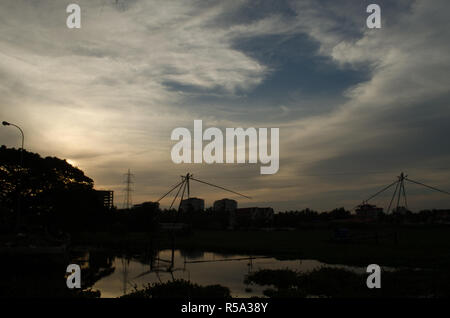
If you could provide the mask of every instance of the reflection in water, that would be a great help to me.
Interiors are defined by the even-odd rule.
[[[140,256],[131,258],[115,257],[111,264],[116,270],[109,275],[100,279],[92,287],[101,291],[101,297],[117,297],[134,290],[134,287],[141,288],[149,283],[164,282],[175,279],[184,279],[200,285],[211,285],[218,284],[229,288],[233,297],[242,297],[263,296],[263,290],[268,287],[253,285],[249,286],[244,283],[244,276],[250,272],[262,269],[291,269],[301,272],[305,272],[325,266],[349,269],[358,273],[364,273],[366,268],[341,265],[330,265],[314,260],[281,260],[265,257],[260,258],[247,255],[228,255],[206,252],[181,251],[163,250],[149,258]]]

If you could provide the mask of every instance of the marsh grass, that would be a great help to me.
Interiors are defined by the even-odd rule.
[[[296,272],[288,269],[282,270],[272,270],[264,269],[247,275],[245,279],[245,283],[250,284],[255,284],[269,287],[264,291],[264,295],[271,297],[321,297],[344,298],[365,298],[380,297],[387,298],[450,297],[450,274],[445,271],[415,270],[406,269],[389,272],[382,272],[381,277],[381,289],[369,289],[366,285],[367,274],[360,274],[344,269],[327,267],[323,267],[312,271],[304,273]]]

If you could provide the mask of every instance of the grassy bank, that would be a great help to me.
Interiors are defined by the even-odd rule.
[[[450,274],[444,271],[437,272],[433,271],[400,270],[392,272],[383,272],[381,275],[380,288],[370,289],[366,287],[367,274],[358,274],[344,269],[330,268],[325,267],[305,273],[296,272],[291,270],[260,270],[247,275],[246,279],[246,283],[255,284],[268,287],[264,290],[264,295],[271,297],[308,297],[306,296],[341,298],[369,298],[373,297],[394,298],[402,297],[413,298],[422,297],[445,298],[450,295]]]

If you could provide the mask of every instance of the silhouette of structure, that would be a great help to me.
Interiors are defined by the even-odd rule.
[[[392,204],[396,201],[396,207],[395,211],[397,212],[408,211],[408,206],[405,185],[405,181],[439,192],[445,194],[450,195],[450,192],[444,191],[432,186],[427,185],[423,183],[410,179],[402,172],[397,178],[397,180],[382,189],[362,202],[362,204],[358,205],[357,208],[361,209],[367,206],[369,200],[371,200],[395,185],[395,189],[386,212],[388,214],[391,210]],[[404,206],[400,206],[401,197],[403,200]]]
[[[188,268],[187,269],[187,264],[209,263],[218,262],[224,262],[243,261],[248,260],[248,274],[252,271],[253,264],[253,260],[260,259],[268,259],[272,256],[255,256],[232,258],[226,258],[207,260],[193,260],[187,261],[186,255],[182,255],[183,259],[183,267],[175,267],[175,250],[173,247],[171,250],[170,259],[165,259],[160,257],[160,252],[162,251],[157,251],[156,257],[152,257],[149,262],[149,270],[143,272],[135,277],[134,279],[140,278],[151,273],[155,273],[159,281],[162,282],[160,275],[160,273],[169,273],[173,281],[175,280],[174,273],[178,271],[183,273],[187,272],[190,277],[190,272]]]
[[[128,267],[129,267],[130,260],[124,257],[121,259],[122,271],[122,287],[123,295],[126,295],[127,293],[128,278],[129,271]]]
[[[108,209],[112,209],[114,205],[114,191],[106,190],[96,190],[96,193],[98,197],[98,200],[102,203],[104,207]]]
[[[214,202],[213,206],[214,212],[227,212],[231,213],[235,212],[238,206],[238,205],[237,201],[231,199],[223,198],[225,199],[218,200]]]
[[[213,207],[214,212],[217,217],[218,215],[227,220],[227,228],[230,229],[234,229],[236,221],[236,211],[238,207],[238,205],[237,201],[231,199],[223,198],[225,199],[218,200],[214,202]]]
[[[6,121],[3,121],[2,124],[4,126],[11,126],[15,127],[20,131],[22,139],[21,138],[21,142],[20,163],[20,167],[23,168],[23,161],[24,143],[24,133],[22,129],[17,125]]]
[[[366,204],[362,204],[355,210],[357,215],[358,216],[365,219],[377,219],[383,211],[383,208],[378,207],[375,205],[370,205],[372,204],[364,203]]]
[[[169,208],[170,209],[172,208],[178,196],[181,191],[181,196],[179,205],[178,209],[178,213],[180,213],[182,209],[181,207],[183,202],[184,196],[187,189],[187,199],[191,198],[190,197],[190,180],[191,180],[221,189],[226,191],[246,198],[250,198],[250,197],[226,188],[204,181],[194,178],[192,174],[188,173],[184,176],[180,176],[183,179],[155,202],[159,202],[175,190],[177,190],[175,197],[173,199],[171,204]]]
[[[181,201],[181,204],[180,209],[182,213],[185,212],[200,212],[204,211],[204,200],[199,198],[192,197],[192,198],[185,199]]]
[[[160,283],[162,283],[161,276],[160,278],[160,273],[169,273],[171,276],[173,281],[175,281],[174,272],[179,271],[185,272],[187,271],[190,276],[189,270],[186,269],[186,256],[184,256],[184,266],[181,268],[175,268],[175,250],[173,247],[171,250],[171,255],[170,259],[164,259],[159,256],[161,251],[157,251],[156,257],[151,257],[149,264],[149,270],[137,275],[134,279],[140,278],[151,273],[155,273]]]
[[[127,170],[129,171],[125,174],[126,178],[126,182],[125,180],[126,186],[125,192],[124,209],[130,209],[132,205],[132,199],[131,192],[133,191],[131,188],[132,183],[133,185],[132,177],[135,175],[131,174],[130,169]]]
[[[22,129],[17,125],[3,120],[2,125],[5,126],[11,126],[15,127],[20,131],[22,139],[21,138],[20,159],[20,172],[21,172],[17,187],[18,188],[17,195],[17,214],[16,227],[18,231],[20,229],[21,221],[21,194],[20,189],[22,186],[22,172],[24,168],[23,164],[24,142],[24,133]]]
[[[133,205],[132,209],[138,209],[142,208],[145,209],[149,209],[158,210],[159,208],[159,204],[160,203],[156,202],[147,201],[142,203],[134,205]]]

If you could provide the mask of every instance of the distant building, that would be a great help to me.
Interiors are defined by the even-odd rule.
[[[239,226],[249,226],[254,227],[271,226],[274,216],[274,210],[269,207],[259,208],[261,207],[250,207],[248,208],[238,208],[236,211],[236,220]]]
[[[371,205],[366,203],[367,204],[363,204],[359,205],[357,209],[355,210],[358,217],[372,219],[377,219],[383,212],[383,208],[376,207],[375,205]]]
[[[236,220],[236,212],[238,204],[237,201],[230,199],[225,198],[220,200],[215,201],[213,205],[213,209],[215,214],[222,219],[223,224],[222,226],[229,229],[234,229]]]
[[[148,202],[144,202],[140,204],[133,205],[131,209],[123,210],[127,216],[125,220],[133,229],[137,229],[139,231],[155,231],[158,227],[158,223],[157,218],[159,210],[159,202]]]
[[[218,200],[214,202],[213,206],[214,212],[235,212],[238,206],[237,201],[231,199],[223,198],[225,199]]]
[[[155,210],[159,209],[159,202],[154,202],[149,201],[139,204],[133,205],[132,209],[146,209]]]
[[[96,194],[98,199],[103,205],[104,207],[108,209],[112,209],[113,207],[114,191],[106,190],[96,190]]]
[[[181,201],[180,210],[182,213],[191,212],[200,212],[204,211],[204,201],[203,199],[192,197],[194,198],[189,198]]]

